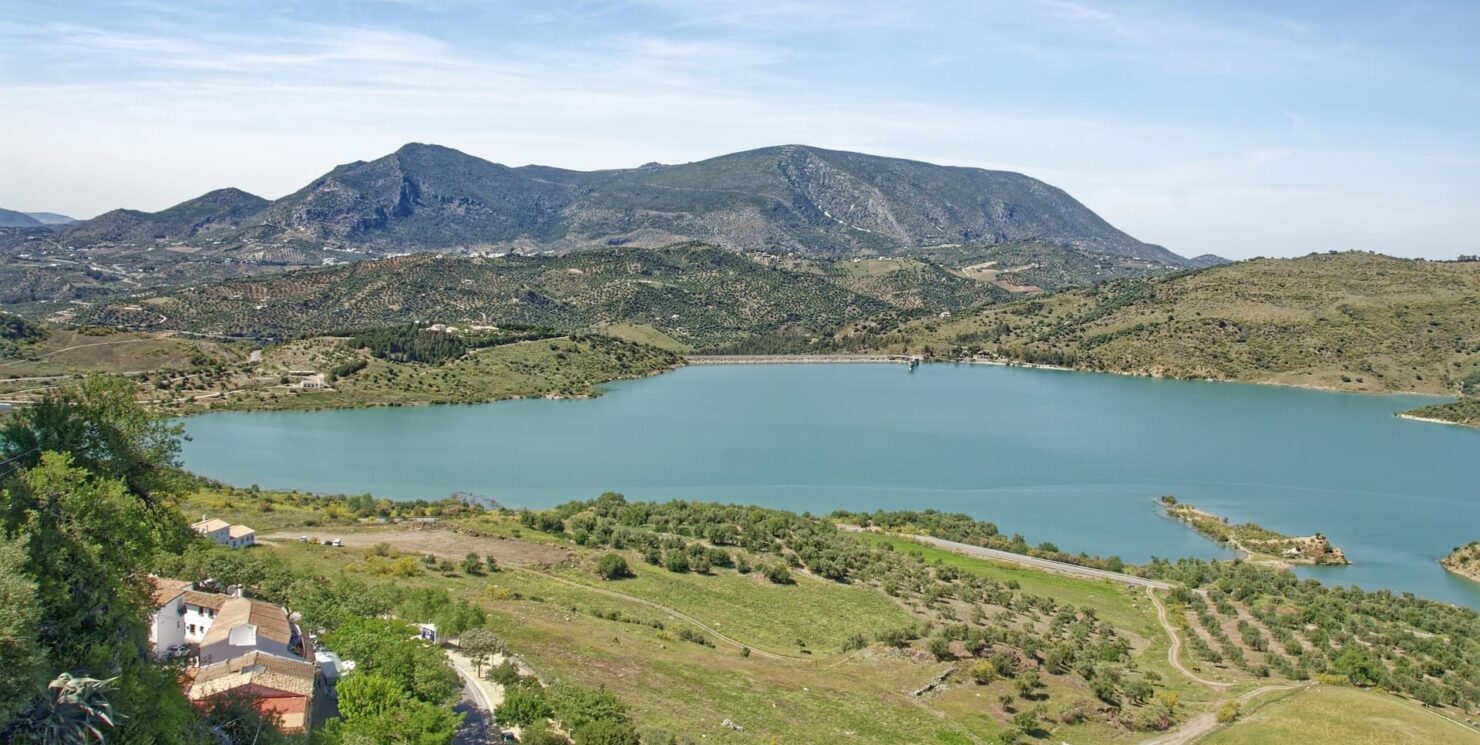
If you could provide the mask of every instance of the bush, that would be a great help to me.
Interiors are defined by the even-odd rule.
[[[996,671],[992,664],[986,661],[978,661],[971,666],[969,673],[973,681],[979,685],[987,685],[994,681],[997,677]]]
[[[763,569],[763,573],[766,578],[773,583],[778,584],[793,584],[794,582],[789,570],[785,566],[778,564],[769,564]]]
[[[500,664],[491,668],[488,675],[488,679],[506,687],[512,686],[518,684],[520,680],[520,675],[518,666],[511,660],[506,659]]]
[[[1233,722],[1238,719],[1241,713],[1241,708],[1238,702],[1234,701],[1227,701],[1216,711],[1216,720],[1218,723],[1225,724]]]
[[[585,724],[575,729],[574,734],[577,741],[583,745],[639,745],[640,740],[636,731],[631,722],[625,720],[611,719],[600,719]]]
[[[506,689],[504,700],[496,709],[495,714],[497,720],[508,724],[526,727],[542,721],[552,716],[553,712],[541,689],[525,687],[515,687]]]
[[[605,580],[618,580],[634,576],[632,570],[623,556],[615,553],[608,553],[599,560],[597,566],[597,574]]]
[[[1172,713],[1168,707],[1158,701],[1143,707],[1137,710],[1132,719],[1132,724],[1135,729],[1140,730],[1160,731],[1169,728],[1173,722]]]

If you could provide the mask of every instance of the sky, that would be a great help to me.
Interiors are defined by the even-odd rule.
[[[218,187],[234,186],[272,199],[292,192],[339,163],[375,159],[410,141],[441,144],[511,166],[534,163],[584,169],[685,162],[763,146],[798,143],[959,165],[1018,171],[1054,183],[1135,237],[1189,255],[1210,252],[1233,258],[1354,249],[1441,259],[1480,251],[1480,2],[1345,2],[1030,0],[916,3],[874,0],[320,0],[309,2],[228,0],[5,0],[0,5],[0,207],[89,217],[116,207],[158,210]]]

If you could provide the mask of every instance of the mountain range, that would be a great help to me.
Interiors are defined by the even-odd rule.
[[[0,228],[9,227],[33,227],[66,225],[77,222],[74,218],[50,212],[22,212],[0,208]]]
[[[272,201],[235,189],[220,189],[156,213],[118,209],[61,230],[68,244],[206,243],[215,250],[257,250],[288,244],[311,245],[374,255],[424,250],[554,252],[619,245],[655,247],[693,239],[731,250],[757,250],[827,256],[888,254],[941,245],[976,245],[1038,239],[1089,252],[1191,266],[1196,265],[1159,246],[1143,243],[1120,231],[1060,189],[1019,173],[955,167],[798,145],[770,147],[679,165],[650,164],[636,168],[584,172],[543,166],[507,167],[437,145],[409,144],[382,158],[340,165],[292,194]]]

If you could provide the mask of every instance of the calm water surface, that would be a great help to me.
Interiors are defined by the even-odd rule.
[[[1409,396],[1366,396],[1278,388],[968,365],[926,365],[910,374],[902,365],[699,365],[650,379],[613,385],[603,398],[580,401],[525,400],[485,405],[308,412],[211,414],[187,419],[186,466],[231,484],[406,498],[437,498],[468,491],[514,506],[542,507],[611,490],[648,501],[674,498],[752,503],[798,511],[937,508],[995,521],[1007,533],[1140,563],[1154,556],[1224,557],[1223,550],[1159,514],[1154,499],[1168,493],[1211,511],[1292,534],[1323,532],[1346,551],[1354,566],[1300,570],[1327,582],[1400,590],[1480,608],[1480,586],[1446,574],[1435,561],[1454,547],[1480,537],[1480,431],[1402,420],[1391,415],[1431,400]]]

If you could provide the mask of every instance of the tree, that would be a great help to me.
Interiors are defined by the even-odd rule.
[[[564,736],[550,730],[547,724],[541,721],[523,731],[522,745],[569,745],[570,741]]]
[[[514,685],[518,683],[520,679],[520,675],[518,665],[511,660],[506,658],[503,662],[498,665],[491,668],[487,679],[506,687]]]
[[[172,508],[174,504],[159,504],[178,490],[177,466],[183,427],[137,404],[133,382],[121,377],[91,376],[77,386],[58,389],[36,404],[17,411],[0,431],[0,460],[16,458],[23,469],[38,465],[44,452],[70,453],[78,466],[101,477],[121,479],[130,493],[151,505]]]
[[[618,580],[634,576],[632,571],[624,557],[616,553],[606,553],[597,563],[597,574],[605,580]]]
[[[348,719],[376,717],[389,712],[405,704],[409,699],[405,690],[397,681],[379,674],[357,672],[346,676],[336,687],[339,709],[342,716]]]
[[[528,687],[515,687],[507,690],[503,703],[498,706],[495,712],[496,719],[509,724],[526,727],[549,718],[554,713],[541,690]]]
[[[38,465],[23,472],[7,491],[4,507],[8,533],[27,536],[28,574],[36,580],[36,598],[42,617],[40,640],[63,669],[103,664],[115,654],[138,655],[130,635],[143,632],[150,602],[139,580],[146,572],[150,554],[161,545],[154,539],[159,528],[146,505],[131,495],[121,481],[98,478],[75,466],[69,454],[45,453]]]
[[[413,638],[411,625],[397,620],[374,618],[357,618],[348,621],[324,638],[325,645],[347,658],[358,661],[357,672],[376,673],[394,681],[414,699],[439,706],[449,704],[456,699],[461,686],[460,678],[449,665],[443,651]]]
[[[40,617],[35,603],[36,584],[24,572],[26,557],[24,543],[9,540],[0,535],[0,732],[4,732],[8,725],[23,712],[31,701],[42,680],[44,655],[37,641],[36,629]]]
[[[417,699],[397,681],[385,675],[357,671],[343,679],[337,686],[341,716],[328,731],[328,739],[349,743],[361,739],[378,743],[394,743],[398,745],[449,745],[464,716],[452,711],[445,706]]]
[[[625,720],[607,719],[600,719],[585,724],[576,728],[573,733],[577,741],[582,745],[640,745],[640,739],[631,722]]]
[[[287,745],[293,741],[280,733],[281,717],[274,712],[260,710],[254,697],[232,691],[228,691],[211,697],[203,703],[195,727],[198,741],[205,742],[227,741],[233,743],[253,743],[257,745]]]
[[[459,646],[475,664],[475,673],[481,675],[481,668],[490,656],[505,653],[506,647],[502,639],[493,632],[485,628],[479,627],[469,629],[461,634],[459,638]]]

